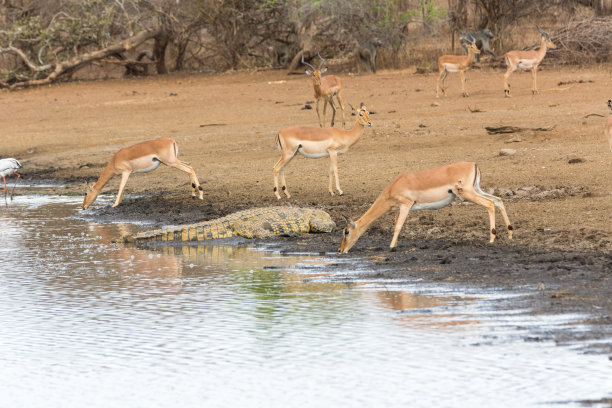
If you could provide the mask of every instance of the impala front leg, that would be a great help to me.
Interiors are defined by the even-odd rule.
[[[396,247],[399,234],[403,226],[411,208],[412,204],[409,205],[405,204],[400,204],[399,208],[399,212],[396,221],[394,229],[394,234],[390,246],[390,250],[394,251]]]
[[[319,122],[321,128],[323,127],[323,123],[321,122],[321,118],[319,108],[319,106],[321,98],[318,98],[316,102],[316,110]],[[324,119],[325,117],[325,111],[326,105],[324,105]]]
[[[462,96],[465,97],[469,97],[469,95],[466,89],[466,82],[465,75],[464,71],[460,71],[460,75],[462,86]]]
[[[112,206],[113,208],[118,206],[121,203],[123,194],[124,193],[124,189],[131,172],[127,171],[122,173],[122,177],[119,188],[117,197],[116,198],[115,202]]]
[[[537,88],[537,66],[534,66],[532,70],[532,81],[533,79],[532,94],[534,95],[539,93],[538,89]]]
[[[343,194],[339,184],[339,181],[337,165],[337,152],[334,150],[327,150],[330,158],[329,191],[332,197],[334,193],[332,186],[332,172],[335,177],[335,181],[337,192],[338,190],[338,195],[342,196]]]

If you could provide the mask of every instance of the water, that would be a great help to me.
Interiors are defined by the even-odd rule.
[[[330,282],[316,265],[338,259],[304,255],[284,256],[257,248],[229,246],[206,246],[148,251],[113,245],[109,241],[138,227],[127,224],[102,225],[75,219],[81,199],[22,195],[0,213],[0,407],[310,407],[351,406],[470,407],[583,406],[579,401],[611,398],[612,383],[611,364],[606,356],[581,354],[572,347],[560,347],[550,343],[529,343],[522,339],[530,329],[572,324],[584,316],[529,316],[518,310],[497,311],[490,304],[496,293],[468,293],[459,287],[360,281],[352,284]]]

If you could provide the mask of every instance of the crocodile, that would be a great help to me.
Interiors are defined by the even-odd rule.
[[[312,208],[282,207],[267,207],[244,210],[217,219],[190,224],[162,228],[138,233],[122,237],[121,242],[128,243],[147,244],[152,243],[167,244],[193,242],[234,237],[255,238],[268,238],[275,235],[291,233],[326,232],[331,232],[335,225],[329,214],[324,211]]]

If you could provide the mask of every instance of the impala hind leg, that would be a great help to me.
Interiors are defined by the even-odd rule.
[[[508,80],[511,75],[516,69],[517,68],[514,68],[510,65],[508,65],[508,68],[504,75],[504,91],[505,97],[511,97],[510,92],[510,86],[508,82]]]
[[[393,237],[390,246],[390,250],[394,251],[396,247],[399,234],[406,220],[410,210],[413,204],[399,204],[399,212],[395,224]]]
[[[505,207],[501,198],[485,193],[477,186],[476,193],[480,195],[493,201],[494,205],[499,209],[501,213],[509,235],[509,239],[512,239],[513,233],[513,228],[507,215]]]
[[[281,154],[281,158],[278,160],[273,169],[274,179],[274,192],[278,200],[282,199],[279,193],[279,175],[281,180],[282,185],[282,189],[285,194],[287,198],[292,198],[291,197],[286,186],[285,174],[284,173],[284,168],[293,158],[297,152],[297,148],[295,152],[288,152],[283,150]]]
[[[340,108],[342,112],[342,127],[344,130],[345,126],[345,113],[343,103],[341,98],[340,91],[338,91],[338,92],[336,95]]]
[[[335,121],[335,116],[337,109],[334,102],[333,97],[332,95],[331,97],[330,95],[328,104],[329,103],[332,109],[332,116],[331,123],[330,127],[334,127]],[[325,117],[325,114],[324,115]]]
[[[447,72],[445,68],[442,68],[439,72],[436,85],[436,98],[440,97],[439,96],[440,83],[442,83],[442,93],[444,97],[445,95],[445,85],[444,80],[445,82],[446,74]]]
[[[126,183],[131,173],[131,172],[127,171],[122,173],[122,176],[117,196],[115,201],[113,205],[112,206],[113,208],[118,206],[121,203]]]
[[[486,207],[489,215],[490,221],[490,243],[493,243],[496,237],[495,220],[495,204],[493,200],[482,195],[478,194],[472,190],[465,190],[459,187],[456,192],[463,199],[474,203]]]
[[[175,168],[184,172],[188,173],[190,177],[190,181],[192,192],[192,197],[196,198],[196,190],[198,191],[199,199],[203,200],[203,190],[197,178],[195,171],[192,167],[185,163],[177,160],[178,161],[166,163],[169,166]]]

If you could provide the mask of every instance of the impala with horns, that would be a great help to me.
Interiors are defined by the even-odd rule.
[[[611,151],[612,151],[612,100],[608,100],[608,107],[610,111],[610,115],[606,124],[605,129],[605,134],[608,140]]]
[[[541,35],[541,42],[539,50],[532,50],[526,51],[514,50],[508,52],[502,56],[505,60],[508,69],[504,75],[504,92],[506,97],[510,97],[510,87],[508,83],[508,80],[512,73],[519,68],[532,71],[532,94],[536,94],[539,93],[537,86],[537,69],[546,54],[548,48],[554,49],[556,46],[550,38],[549,34],[544,31],[537,25],[536,26]]]
[[[281,183],[281,187],[287,198],[291,197],[287,189],[284,171],[285,166],[299,153],[308,158],[330,157],[329,180],[329,191],[332,196],[334,195],[332,179],[334,176],[337,191],[339,195],[343,194],[339,184],[337,161],[338,154],[346,153],[350,147],[356,143],[363,134],[365,126],[371,127],[372,123],[369,117],[369,112],[362,102],[358,111],[351,106],[352,111],[357,113],[357,120],[352,130],[346,130],[334,128],[322,128],[302,126],[297,126],[286,128],[278,132],[276,140],[277,147],[281,152],[281,157],[273,168],[274,178],[274,192],[277,198],[281,199],[279,192],[279,175]]]
[[[333,127],[335,122],[336,106],[334,100],[334,96],[335,96],[342,111],[342,129],[345,125],[344,108],[341,97],[342,83],[341,79],[334,75],[323,76],[321,75],[327,71],[327,67],[322,68],[325,60],[318,52],[317,54],[321,61],[318,68],[316,68],[310,64],[304,61],[304,56],[302,52],[302,64],[309,66],[313,70],[306,70],[305,73],[312,77],[314,89],[314,96],[316,100],[316,111],[318,116],[320,127],[324,126],[327,104],[329,103],[333,111],[331,122],[331,127]],[[319,108],[319,104],[322,99],[324,101],[323,112],[323,122],[321,119]]]
[[[475,55],[480,54],[480,51],[477,46],[473,37],[468,38],[462,35],[461,38],[465,41],[469,43],[468,54],[464,56],[448,55],[439,56],[438,63],[439,73],[436,86],[436,97],[439,97],[440,82],[442,82],[442,91],[443,95],[446,95],[445,90],[445,79],[448,72],[459,72],[461,80],[463,97],[468,97],[469,95],[466,89],[465,82],[465,73],[471,66]]]
[[[157,139],[143,142],[120,149],[111,159],[103,171],[97,182],[92,185],[88,185],[88,190],[82,205],[82,209],[87,209],[95,200],[109,180],[116,175],[121,175],[121,179],[117,197],[112,207],[118,206],[121,202],[125,186],[131,173],[148,172],[155,170],[161,164],[173,167],[189,174],[192,192],[192,196],[196,198],[196,189],[199,193],[199,198],[203,200],[203,190],[192,167],[178,159],[178,147],[176,142],[170,138],[163,137]]]
[[[435,168],[417,173],[403,173],[390,182],[363,216],[355,222],[346,217],[347,225],[343,232],[339,253],[347,253],[374,221],[391,210],[398,208],[399,212],[395,224],[393,237],[390,246],[392,250],[396,247],[399,234],[410,210],[416,210],[427,209],[436,210],[450,205],[456,197],[481,205],[487,208],[490,220],[490,243],[494,242],[496,236],[495,221],[495,206],[501,211],[510,239],[512,239],[513,228],[508,218],[502,199],[483,192],[480,188],[481,175],[478,166],[472,162],[459,162],[447,166]]]

